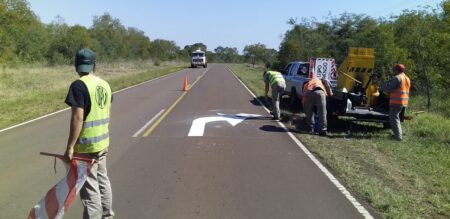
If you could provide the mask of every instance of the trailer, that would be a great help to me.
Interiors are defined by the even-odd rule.
[[[386,125],[388,125],[389,119],[389,98],[386,94],[378,92],[378,86],[372,81],[375,75],[374,70],[375,61],[374,50],[371,48],[350,48],[347,56],[343,62],[339,67],[338,71],[337,86],[333,89],[334,95],[328,99],[327,111],[328,109],[328,115],[332,117],[341,116],[347,116],[352,117],[358,120],[364,120],[376,122],[382,122]]]
[[[284,71],[282,72],[286,82],[286,87],[285,94],[289,95],[291,108],[297,107],[301,105],[301,97],[303,93],[303,87],[311,78],[315,77],[328,80],[333,91],[333,96],[327,98],[327,114],[330,119],[336,119],[341,116],[351,117],[357,120],[365,121],[380,122],[387,126],[389,121],[389,98],[386,94],[378,92],[378,87],[373,83],[375,58],[373,48],[350,48],[347,56],[337,70],[334,58],[311,58],[308,62],[304,61],[296,61],[290,62]],[[401,120],[403,121],[404,113],[401,113]]]

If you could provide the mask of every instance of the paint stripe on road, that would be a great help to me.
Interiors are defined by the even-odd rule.
[[[152,123],[166,110],[164,109],[163,109],[158,113],[150,120],[133,135],[132,137],[137,137]]]
[[[180,96],[165,112],[149,129],[144,133],[143,137],[148,137],[154,130],[168,115],[187,93],[206,73],[209,70],[207,70],[203,72],[200,77],[197,77],[196,81],[191,85],[189,87],[188,91],[183,92]]]
[[[8,130],[34,122],[51,116],[65,111],[70,109],[72,108],[68,107],[61,110],[44,115],[37,118],[26,121],[0,130],[0,133]],[[147,83],[163,78],[171,75],[173,74],[180,73],[184,70],[180,70],[182,71],[179,71],[171,73],[146,81],[140,83],[123,89],[113,92],[113,94],[119,93],[146,83]]]
[[[48,114],[31,120],[15,125],[12,126],[4,129],[0,130],[0,133],[14,128],[28,124],[51,116],[62,112],[70,109],[70,107],[64,109],[51,113]]]
[[[292,132],[290,132],[282,122],[278,121],[278,123],[303,152],[308,156],[311,160],[327,177],[338,189],[350,202],[364,218],[369,219],[373,219],[373,217],[351,194],[331,173],[323,164],[321,164],[319,160],[306,148]],[[265,107],[265,106],[254,94],[237,76],[227,65],[228,69],[233,75],[258,102],[265,110],[266,112],[270,114],[270,110]]]

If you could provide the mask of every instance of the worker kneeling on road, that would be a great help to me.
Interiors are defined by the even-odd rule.
[[[264,71],[263,76],[265,84],[265,96],[267,100],[268,96],[269,86],[271,87],[272,91],[272,102],[273,108],[272,113],[274,121],[275,120],[279,120],[280,118],[280,114],[281,114],[279,105],[282,93],[283,93],[286,87],[286,84],[284,79],[281,73],[276,71]]]
[[[403,64],[398,64],[393,68],[393,72],[397,75],[388,82],[384,84],[380,87],[380,91],[384,91],[389,92],[390,99],[389,102],[389,116],[391,128],[394,134],[393,139],[401,141],[402,139],[402,130],[400,122],[400,113],[407,107],[409,99],[409,92],[411,84],[409,79],[404,72],[405,68]]]
[[[326,96],[332,96],[333,94],[330,88],[330,83],[326,80],[322,80],[318,78],[313,78],[305,84],[303,89],[302,102],[304,111],[306,115],[306,119],[309,127],[312,133],[314,133],[314,124],[318,121],[314,121],[314,106],[316,107],[319,115],[320,128],[319,135],[323,136],[327,134],[327,119],[326,100]]]

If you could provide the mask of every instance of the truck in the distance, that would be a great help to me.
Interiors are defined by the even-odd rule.
[[[199,66],[201,66],[205,68],[207,67],[207,61],[206,57],[205,52],[199,49],[191,53],[191,68],[195,68]]]

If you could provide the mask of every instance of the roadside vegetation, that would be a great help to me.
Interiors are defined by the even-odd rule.
[[[448,100],[444,101],[443,106],[428,112],[416,113],[423,110],[422,106],[426,105],[426,97],[412,97],[412,103],[407,113],[414,118],[403,123],[405,139],[402,143],[390,139],[391,129],[383,129],[383,124],[353,121],[348,118],[342,118],[329,124],[329,135],[325,137],[308,134],[303,112],[291,112],[288,107],[288,100],[282,101],[282,119],[308,149],[321,159],[324,164],[358,197],[371,205],[386,218],[450,218],[450,144],[450,120],[448,116],[450,104]],[[263,101],[264,84],[261,76],[264,68],[254,68],[250,65],[235,64],[229,66],[238,77]],[[270,101],[265,105],[270,108]]]
[[[77,25],[68,25],[62,17],[58,16],[49,24],[42,23],[39,18],[30,8],[27,0],[0,0],[0,38],[0,64],[10,64],[43,63],[54,66],[66,64],[73,64],[75,51],[82,47],[90,47],[97,55],[98,62],[112,62],[120,60],[145,60],[152,59],[155,65],[165,61],[189,61],[191,52],[200,49],[206,52],[209,62],[228,63],[256,62],[272,63],[276,61],[277,50],[267,48],[264,44],[258,43],[245,46],[242,56],[236,47],[227,47],[219,46],[214,49],[208,49],[206,45],[200,42],[181,47],[173,41],[164,39],[151,39],[147,37],[153,33],[146,33],[138,28],[125,26],[121,21],[109,13],[93,16],[92,25],[88,27]]]
[[[73,66],[52,66],[54,67],[31,65],[14,66],[0,68],[0,129],[67,107],[64,101],[71,82],[79,78]],[[97,69],[97,74],[109,82],[114,91],[176,71],[186,67],[188,63],[172,62],[165,62],[156,67],[152,61],[133,61],[135,62],[103,63],[98,64]]]
[[[180,47],[173,41],[162,39],[150,39],[146,33],[134,27],[127,27],[118,19],[107,13],[93,17],[92,25],[88,27],[77,25],[71,26],[65,23],[64,18],[58,16],[49,24],[42,23],[29,6],[27,0],[0,0],[0,49],[0,65],[20,65],[34,63],[44,63],[50,66],[73,65],[75,51],[82,47],[90,47],[97,55],[98,61],[103,62],[146,60],[152,59],[156,66],[165,61],[189,61],[190,53],[199,48],[206,51],[209,63],[250,63],[254,65],[262,64],[273,69],[280,69],[293,60],[307,61],[312,57],[332,57],[340,64],[351,47],[363,47],[374,48],[376,55],[376,73],[374,81],[384,81],[391,77],[391,67],[397,63],[405,64],[409,76],[413,82],[412,91],[414,95],[426,97],[426,108],[436,103],[432,99],[436,97],[436,93],[447,95],[450,81],[450,0],[444,0],[436,6],[426,6],[420,10],[404,11],[400,15],[387,18],[376,18],[366,15],[345,13],[338,16],[329,16],[320,21],[315,18],[291,18],[286,22],[291,26],[284,35],[278,51],[260,43],[246,45],[240,54],[237,48],[219,46],[209,51],[206,45],[200,42]]]
[[[288,22],[292,27],[285,34],[279,50],[278,63],[271,68],[280,69],[293,60],[307,61],[312,57],[331,57],[335,59],[337,64],[341,63],[346,56],[350,47],[361,47],[374,48],[375,54],[374,83],[389,80],[392,76],[392,67],[398,63],[403,63],[406,67],[406,71],[412,82],[412,94],[426,99],[425,109],[431,108],[433,104],[438,104],[442,102],[439,97],[449,93],[450,74],[450,1],[446,0],[433,7],[428,6],[420,10],[404,11],[400,15],[388,18],[374,18],[366,15],[352,14],[343,14],[337,17],[331,16],[323,21],[319,21],[313,18],[305,18],[300,20],[292,18]]]

